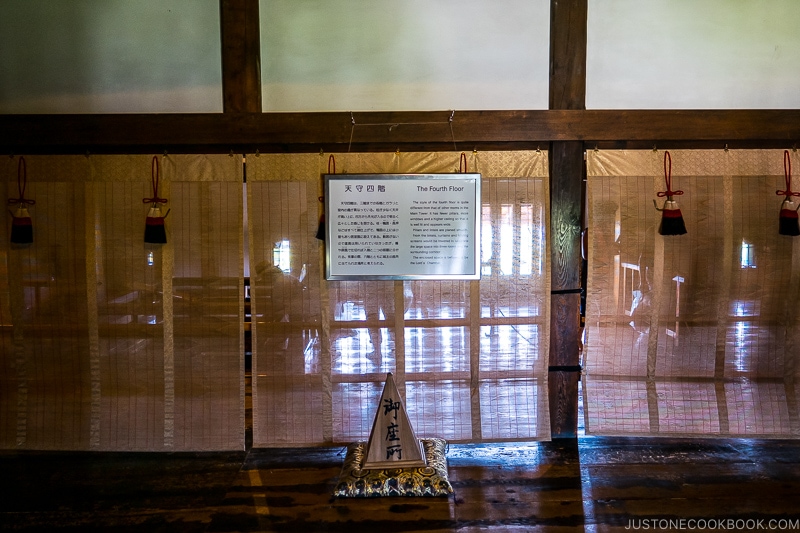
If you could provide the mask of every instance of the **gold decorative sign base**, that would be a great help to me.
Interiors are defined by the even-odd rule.
[[[392,375],[388,373],[384,389],[378,402],[372,429],[368,443],[358,442],[350,445],[334,495],[338,497],[421,496],[440,496],[452,494],[452,487],[448,480],[445,452],[446,441],[442,439],[417,439]]]
[[[437,438],[421,440],[428,466],[412,468],[362,469],[365,457],[366,443],[362,442],[351,444],[348,449],[340,476],[334,491],[334,497],[380,497],[403,496],[419,497],[448,496],[454,492],[448,478],[446,455],[446,440]]]

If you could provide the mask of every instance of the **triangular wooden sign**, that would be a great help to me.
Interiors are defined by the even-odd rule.
[[[376,469],[418,467],[423,467],[427,464],[421,441],[417,439],[406,412],[403,401],[395,384],[392,373],[388,373],[385,385],[377,407],[373,425],[368,444],[362,469]]]

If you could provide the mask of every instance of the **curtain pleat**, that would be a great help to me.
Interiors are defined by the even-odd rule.
[[[548,215],[547,154],[539,152],[467,153],[467,172],[482,172],[481,235],[483,274],[481,281],[324,281],[324,245],[315,238],[321,211],[322,173],[458,173],[460,153],[377,153],[313,154],[248,155],[248,215],[253,323],[253,409],[255,446],[291,446],[345,443],[368,438],[374,416],[373,407],[382,390],[387,372],[392,372],[418,436],[440,436],[454,442],[549,439],[546,374],[549,337],[549,253],[545,237]]]
[[[588,153],[589,257],[584,386],[586,432],[594,434],[642,434],[795,437],[799,434],[795,390],[798,317],[795,304],[800,284],[795,238],[778,234],[778,215],[783,197],[775,194],[784,188],[783,150],[743,150],[737,151],[671,150],[672,189],[684,191],[676,198],[687,226],[687,235],[661,236],[658,231],[661,215],[652,202],[664,203],[656,194],[665,189],[664,151],[594,151]],[[800,168],[800,158],[791,151],[793,165]]]

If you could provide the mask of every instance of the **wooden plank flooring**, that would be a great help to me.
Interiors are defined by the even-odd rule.
[[[169,531],[380,532],[416,531],[420,532],[625,531],[644,529],[668,531],[690,530],[691,520],[723,520],[723,526],[744,526],[738,530],[769,530],[770,520],[787,520],[784,530],[800,530],[800,441],[717,439],[586,438],[533,444],[451,445],[448,451],[449,475],[455,494],[445,498],[338,499],[331,496],[345,454],[341,448],[289,449],[259,449],[238,453],[207,453],[189,454],[0,452],[0,529],[27,531]]]

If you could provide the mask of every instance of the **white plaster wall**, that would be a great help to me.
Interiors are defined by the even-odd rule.
[[[587,58],[587,85],[586,106],[590,109],[779,109],[800,107],[800,1],[790,0],[589,0]]]
[[[114,113],[137,112],[222,112],[219,0],[1,0],[0,5],[0,113]]]
[[[456,110],[475,109],[547,109],[548,96],[549,46],[549,0],[261,0],[263,101],[264,111]],[[0,113],[222,112],[219,0],[1,0],[0,5]],[[800,69],[796,68],[800,42],[800,9],[796,0],[589,0],[587,109],[800,108]]]
[[[546,109],[548,105],[549,41],[549,0],[261,0],[263,107],[265,111],[323,111],[489,109]]]

